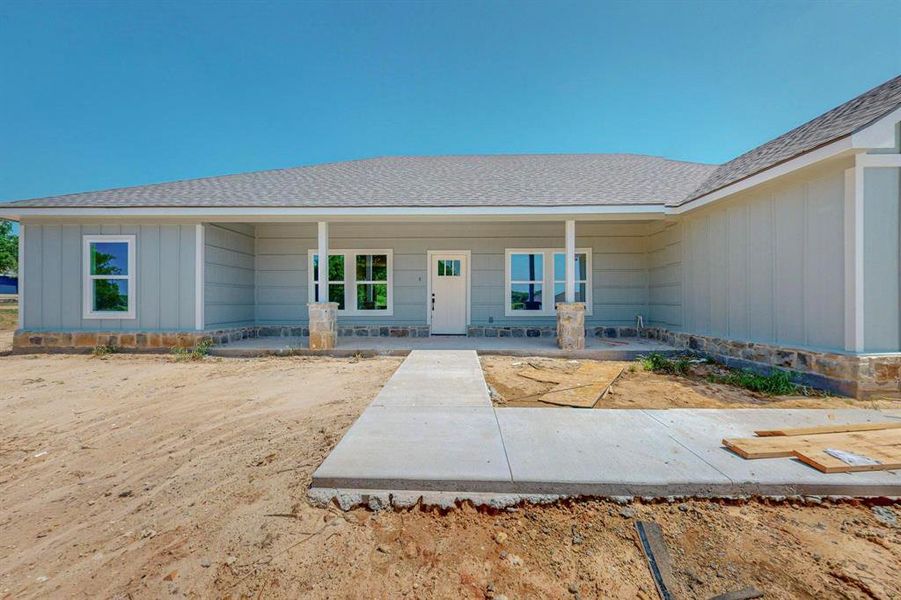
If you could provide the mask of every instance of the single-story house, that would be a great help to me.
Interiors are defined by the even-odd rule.
[[[898,391],[901,362],[901,219],[901,75],[722,165],[702,164],[631,154],[387,157],[157,184],[12,202],[0,206],[0,217],[21,222],[20,325],[14,340],[16,350],[87,348],[108,341],[124,348],[160,348],[208,337],[221,344],[250,336],[303,334],[314,349],[341,345],[341,336],[524,336],[555,336],[564,348],[580,348],[586,336],[638,335],[751,363],[784,366],[823,377],[838,388],[858,393]]]

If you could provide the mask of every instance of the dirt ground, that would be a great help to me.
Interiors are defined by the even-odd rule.
[[[596,404],[595,408],[651,409],[684,408],[901,408],[901,400],[886,397],[863,401],[837,396],[786,396],[768,397],[734,386],[710,382],[704,379],[701,366],[694,376],[663,375],[643,370],[637,362],[615,363],[623,369],[622,375],[614,382],[609,392]],[[496,404],[506,406],[552,406],[539,401],[539,396],[554,386],[523,377],[517,373],[530,367],[537,367],[551,371],[573,372],[583,361],[546,358],[524,358],[499,356],[483,356],[480,360]]]
[[[13,304],[0,303],[0,354],[7,352],[12,348],[13,335],[17,326],[18,314],[17,306]]]
[[[897,567],[901,560],[901,508],[845,504],[816,506],[718,503],[702,501],[621,506],[599,500],[527,507],[491,515],[465,506],[445,514],[425,510],[373,513],[361,509],[345,513],[308,504],[305,494],[312,472],[400,363],[400,359],[286,358],[177,362],[170,357],[112,355],[102,358],[83,356],[0,356],[0,598],[522,598],[657,598],[651,578],[634,536],[635,518],[659,522],[673,555],[680,598],[700,598],[753,584],[771,598],[899,598]]]

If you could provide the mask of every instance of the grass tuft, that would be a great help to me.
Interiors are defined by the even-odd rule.
[[[656,352],[652,352],[646,356],[640,357],[639,362],[645,370],[656,373],[665,374],[684,375],[688,372],[690,364],[690,358],[686,356],[681,356],[674,360]]]
[[[209,351],[213,344],[212,340],[208,339],[203,339],[192,348],[175,347],[171,349],[172,354],[174,354],[178,360],[184,360],[199,361],[206,357],[209,353]]]
[[[94,347],[92,351],[92,355],[96,357],[104,357],[110,354],[113,354],[117,352],[117,348],[113,345],[99,344]]]
[[[749,370],[748,369],[730,371],[724,375],[710,374],[707,379],[714,383],[721,383],[744,388],[751,391],[771,396],[788,395],[800,393],[804,390],[793,382],[793,376],[790,372],[776,369],[768,375],[762,375]]]

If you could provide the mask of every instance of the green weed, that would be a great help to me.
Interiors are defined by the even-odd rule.
[[[174,354],[178,360],[187,360],[196,361],[201,360],[209,354],[209,351],[213,344],[211,339],[203,339],[192,348],[175,347],[171,349],[172,354]]]
[[[796,394],[804,390],[793,382],[793,376],[790,372],[776,369],[768,375],[762,375],[749,370],[748,369],[730,371],[724,375],[710,374],[707,379],[712,382],[726,384],[744,388],[752,391],[771,396],[787,395]]]
[[[656,352],[652,352],[646,356],[640,357],[639,362],[645,370],[655,372],[653,373],[683,375],[688,372],[690,364],[690,358],[686,356],[682,356],[678,357],[674,360]]]

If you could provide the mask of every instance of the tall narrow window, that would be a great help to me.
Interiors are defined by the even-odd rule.
[[[84,265],[83,288],[83,316],[87,319],[109,318],[114,319],[135,319],[135,235],[93,235],[83,237],[83,261]]]
[[[330,253],[328,264],[328,301],[338,303],[338,310],[345,310],[345,271],[344,262],[345,258],[342,254],[335,255]],[[313,254],[313,274],[314,302],[320,302],[318,279],[319,258],[317,254]]]
[[[384,254],[357,254],[356,259],[356,288],[357,310],[364,311],[383,311],[388,309],[388,256]]]
[[[511,253],[510,258],[510,306],[512,311],[541,311],[543,307],[543,268],[544,254],[540,252],[534,253]]]
[[[587,264],[587,253],[575,253],[575,301],[585,303],[587,298],[588,269]],[[565,302],[565,253],[558,252],[554,254],[554,274],[555,302]]]

